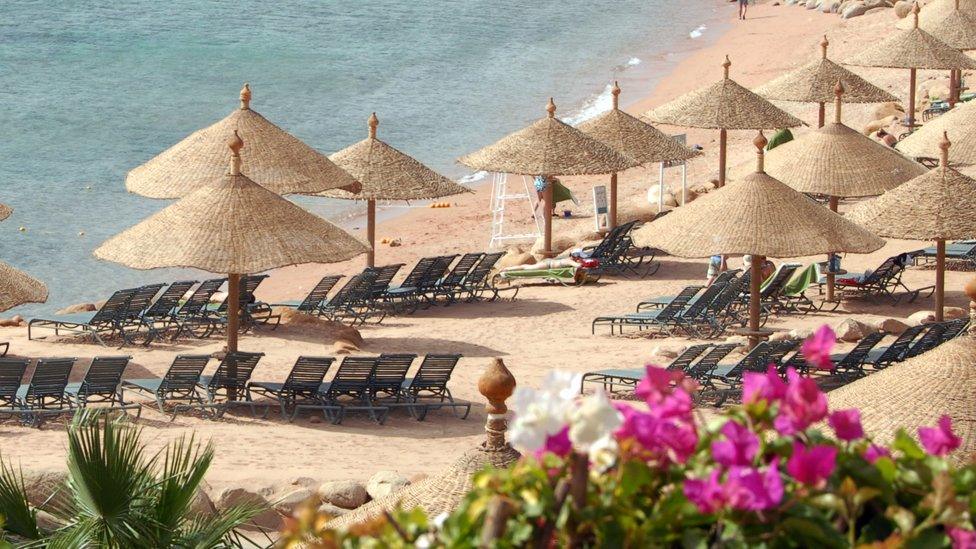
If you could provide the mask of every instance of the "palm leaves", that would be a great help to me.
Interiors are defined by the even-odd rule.
[[[22,478],[0,462],[0,508],[4,517],[2,528],[11,534],[32,541],[27,544],[55,548],[94,547],[129,548],[183,547],[199,549],[241,546],[234,531],[263,509],[253,505],[234,507],[212,516],[196,516],[192,510],[193,499],[215,455],[212,445],[198,445],[192,437],[182,437],[155,455],[149,456],[140,440],[141,430],[128,423],[81,413],[68,429],[68,479],[65,487],[66,497],[58,498],[47,510],[63,525],[52,532],[41,532],[37,525],[36,512],[28,505]]]

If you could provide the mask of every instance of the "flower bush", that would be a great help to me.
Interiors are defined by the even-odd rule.
[[[889,448],[875,443],[863,429],[858,410],[829,410],[826,397],[814,380],[789,369],[782,378],[772,365],[766,373],[745,373],[742,403],[707,417],[693,407],[694,382],[679,373],[648,365],[646,376],[635,389],[642,403],[613,403],[601,392],[579,397],[579,377],[561,373],[551,374],[541,390],[517,389],[509,440],[525,457],[507,470],[486,470],[475,477],[473,489],[455,512],[434,522],[415,511],[390,514],[350,533],[327,532],[325,546],[419,545],[426,547],[473,547],[490,540],[491,546],[698,547],[937,547],[976,548],[973,518],[976,513],[976,464],[954,467],[944,459],[962,444],[946,415],[935,426],[918,429],[918,440],[900,430]],[[828,327],[807,340],[802,349],[811,369],[825,369],[834,339]]]

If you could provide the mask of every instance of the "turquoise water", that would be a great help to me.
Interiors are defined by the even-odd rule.
[[[442,172],[459,178],[467,172],[453,160],[541,116],[547,96],[554,94],[562,116],[584,116],[607,106],[606,85],[615,76],[635,97],[646,92],[656,76],[712,32],[722,0],[517,1],[383,0],[220,0],[2,1],[0,11],[0,201],[15,208],[15,215],[0,225],[0,258],[46,281],[51,289],[49,303],[15,310],[25,314],[50,311],[75,302],[104,298],[111,290],[176,275],[158,271],[142,273],[93,259],[90,252],[102,241],[168,204],[124,192],[124,174],[196,129],[222,118],[235,107],[242,82],[250,82],[254,95],[252,107],[319,150],[330,153],[364,137],[368,112],[378,111],[381,137]],[[298,202],[326,217],[339,218],[349,203],[303,198]]]

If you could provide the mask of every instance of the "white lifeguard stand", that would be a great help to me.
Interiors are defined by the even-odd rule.
[[[658,199],[659,213],[664,211],[663,197],[665,174],[666,169],[681,167],[682,194],[680,204],[684,205],[687,199],[687,169],[685,160],[676,160],[672,161],[661,162],[659,170],[659,180]],[[670,136],[683,145],[686,145],[686,134],[678,134]]]
[[[507,242],[527,240],[534,242],[542,235],[541,222],[533,201],[534,194],[531,190],[535,189],[529,176],[521,176],[522,182],[521,192],[509,192],[507,185],[508,174],[500,173],[492,173],[491,210],[492,214],[491,237],[488,245],[489,249],[500,247]],[[505,233],[505,222],[506,204],[510,202],[524,204],[533,221],[530,227],[534,227],[535,231]]]

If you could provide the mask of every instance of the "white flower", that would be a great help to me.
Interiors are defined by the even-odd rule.
[[[618,444],[612,435],[601,438],[590,446],[588,454],[589,458],[594,470],[601,473],[607,471],[616,464],[619,452]]]
[[[508,438],[513,447],[524,453],[531,453],[543,447],[548,437],[559,433],[568,423],[580,387],[581,375],[555,371],[549,373],[543,381],[543,388],[539,390],[522,387],[517,388],[514,394],[512,407],[515,417],[508,431]]]
[[[443,512],[438,515],[432,519],[432,524],[434,528],[438,530],[442,529],[444,524],[449,517],[449,515],[447,512]]]
[[[612,436],[613,431],[622,424],[622,415],[612,405],[603,390],[599,390],[584,399],[580,405],[570,413],[570,420],[569,437],[577,451],[585,453],[589,452],[592,445],[603,439]]]

